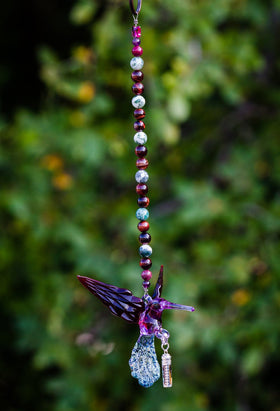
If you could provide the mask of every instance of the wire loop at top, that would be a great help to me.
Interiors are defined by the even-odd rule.
[[[136,10],[134,6],[134,2],[133,0],[129,0],[131,11],[133,15],[134,19],[135,17],[137,18],[139,13],[141,9],[142,4],[142,0],[137,0],[137,6]]]

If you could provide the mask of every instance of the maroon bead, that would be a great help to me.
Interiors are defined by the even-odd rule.
[[[145,232],[146,233],[141,233],[139,236],[139,242],[142,244],[146,244],[150,243],[151,239],[151,235],[149,233]]]
[[[134,122],[134,129],[137,131],[143,131],[145,128],[145,124],[144,122],[140,120],[141,121],[138,121]]]
[[[133,84],[132,89],[133,93],[137,95],[142,94],[144,90],[144,85],[142,83],[136,82],[138,83]]]
[[[139,26],[133,26],[132,29],[132,36],[138,38],[142,37],[141,36],[141,27]]]
[[[151,268],[152,264],[152,260],[149,258],[144,258],[142,259],[141,259],[139,264],[141,268],[147,269]]]
[[[140,221],[137,226],[138,230],[142,232],[150,230],[149,229],[149,223],[146,221]]]
[[[147,146],[139,145],[137,147],[136,145],[135,152],[136,156],[140,157],[141,158],[145,157],[148,151],[146,147]]]
[[[143,183],[138,183],[140,184],[137,184],[136,188],[136,192],[137,194],[142,196],[146,195],[148,191],[148,187],[147,185]]]
[[[142,47],[138,46],[134,46],[132,49],[132,54],[137,57],[141,56],[143,54],[143,50]]]
[[[139,46],[141,43],[141,39],[139,38],[135,38],[137,37],[133,38],[132,42],[134,46]]]
[[[150,282],[149,281],[152,277],[152,272],[149,270],[146,270],[142,271],[141,275],[142,279],[146,282]],[[144,287],[144,283],[143,281],[143,285]]]
[[[143,119],[145,117],[145,113],[144,109],[140,108],[141,109],[135,109],[134,112],[134,117],[138,120]]]
[[[149,288],[150,284],[150,282],[148,281],[143,281],[143,283],[142,284],[145,289]]]
[[[139,70],[136,70],[132,72],[131,76],[132,80],[136,82],[140,82],[142,81],[144,77],[143,72]]]
[[[145,158],[138,158],[136,162],[136,167],[141,170],[146,169],[148,167],[149,163],[147,159]]]
[[[150,202],[149,198],[145,196],[143,197],[139,197],[137,201],[138,205],[141,207],[148,207],[148,206]]]

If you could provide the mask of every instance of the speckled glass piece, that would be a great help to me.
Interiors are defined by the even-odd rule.
[[[160,377],[160,367],[157,358],[154,343],[154,335],[141,335],[137,341],[132,351],[131,357],[129,361],[129,365],[131,370],[131,376],[137,379],[140,385],[147,388],[153,385]]]
[[[144,97],[140,95],[138,95],[132,98],[132,103],[133,107],[137,108],[141,108],[144,107],[145,103],[146,102]]]
[[[149,179],[149,174],[144,170],[140,170],[136,172],[135,177],[136,181],[139,183],[146,183]]]
[[[130,62],[130,65],[133,70],[141,70],[143,68],[144,64],[144,60],[140,57],[133,57]]]
[[[141,221],[147,220],[149,217],[149,211],[145,208],[138,208],[136,212],[136,218],[140,220]]]
[[[134,141],[135,143],[143,145],[144,144],[147,142],[147,134],[145,132],[139,131],[141,132],[137,132],[134,136]]]

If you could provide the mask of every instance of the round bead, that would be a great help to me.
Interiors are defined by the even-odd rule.
[[[147,245],[148,244],[144,244],[139,247],[139,252],[142,258],[143,257],[150,257],[152,253],[152,249],[151,246]]]
[[[142,71],[138,70],[134,71],[133,71],[131,75],[132,80],[136,82],[141,82],[143,80],[144,76]]]
[[[146,169],[148,167],[149,163],[147,159],[145,158],[138,158],[136,162],[136,167],[139,169]]]
[[[138,144],[144,145],[147,141],[147,134],[143,132],[139,132],[134,135],[134,142]]]
[[[142,284],[144,289],[148,289],[150,286],[150,282],[148,281],[143,281],[143,283]]]
[[[145,113],[144,109],[140,108],[141,109],[135,109],[134,112],[134,117],[138,120],[143,119],[145,117]]]
[[[139,241],[141,244],[145,244],[150,243],[151,239],[151,235],[150,234],[145,232],[146,233],[141,233],[139,236]]]
[[[141,46],[140,48],[139,44],[138,46],[134,46],[132,50],[132,54],[137,57],[141,56],[143,54],[143,50]]]
[[[139,121],[134,122],[134,129],[137,131],[143,131],[145,128],[145,123],[143,121],[139,120]]]
[[[136,187],[136,192],[138,195],[145,196],[143,195],[147,194],[148,190],[148,186],[147,185],[142,183],[143,184],[138,184]]]
[[[138,95],[143,93],[144,89],[144,85],[142,83],[138,82],[136,83],[134,83],[132,87],[132,90],[134,94]]]
[[[145,282],[150,280],[152,277],[152,272],[149,270],[144,270],[143,272],[142,270],[141,276],[142,278]]]
[[[133,57],[130,62],[130,65],[133,70],[141,70],[143,68],[144,64],[144,60],[140,57]]]
[[[136,211],[136,215],[137,219],[141,220],[141,221],[145,220],[149,218],[149,213],[147,209],[145,208],[140,208]]]
[[[137,202],[140,208],[141,207],[148,207],[150,202],[149,198],[145,196],[146,197],[142,197],[138,198]]]
[[[140,95],[139,95],[132,97],[132,103],[133,107],[137,108],[141,108],[145,106],[145,102],[146,102],[144,97]]]
[[[135,151],[136,156],[139,156],[137,157],[142,158],[146,156],[148,151],[146,147],[147,146],[140,145],[138,146],[136,146]]]
[[[139,46],[141,43],[141,39],[136,37],[135,36],[132,40],[133,45],[135,46]]]
[[[150,268],[151,268],[152,264],[152,260],[149,258],[144,258],[142,259],[141,259],[139,264],[141,268],[144,268],[146,270]]]
[[[136,172],[135,177],[136,181],[139,183],[146,183],[148,181],[149,177],[148,173],[144,170],[140,170]]]
[[[146,221],[140,221],[137,226],[138,230],[142,232],[150,230],[149,229],[149,223]]]
[[[139,26],[133,26],[132,29],[132,36],[137,38],[141,37],[141,27]]]

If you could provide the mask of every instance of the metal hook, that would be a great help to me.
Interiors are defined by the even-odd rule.
[[[139,13],[141,9],[142,4],[142,0],[138,0],[137,3],[137,7],[135,11],[134,2],[133,0],[129,0],[131,10],[134,17],[135,18],[137,18]]]

